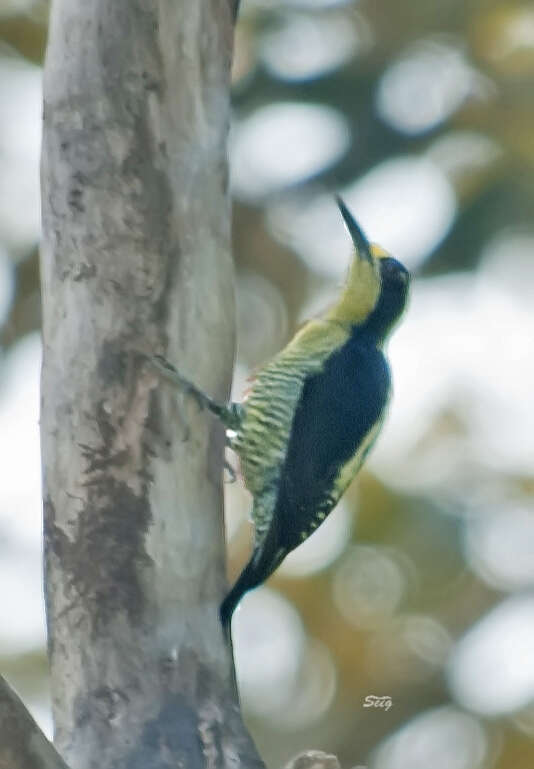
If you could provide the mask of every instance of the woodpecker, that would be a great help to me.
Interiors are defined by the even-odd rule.
[[[213,412],[231,432],[227,442],[238,455],[244,482],[253,497],[254,544],[250,559],[220,607],[220,618],[227,637],[231,639],[231,617],[244,594],[264,582],[277,568],[288,554],[313,533],[331,512],[364,462],[382,427],[390,394],[390,370],[382,347],[406,306],[410,274],[403,265],[378,246],[370,244],[342,200],[338,196],[337,204],[355,246],[347,279],[338,301],[321,317],[310,321],[296,334],[289,344],[259,371],[243,403],[218,404],[182,376],[163,358],[155,358],[154,363],[165,377],[196,398],[200,406]]]

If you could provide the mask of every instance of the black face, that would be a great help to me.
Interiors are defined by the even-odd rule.
[[[391,257],[384,257],[379,260],[380,270],[383,286],[387,285],[393,288],[395,287],[402,288],[406,294],[409,285],[410,275],[407,269],[398,261]]]
[[[409,287],[410,275],[407,269],[398,261],[391,257],[387,257],[379,259],[382,287],[381,294],[389,297],[391,304],[397,306],[399,315],[401,313],[406,302]]]
[[[403,265],[391,256],[378,259],[381,277],[381,290],[377,304],[366,324],[369,330],[378,338],[385,338],[403,312],[406,304],[410,277],[409,273]]]

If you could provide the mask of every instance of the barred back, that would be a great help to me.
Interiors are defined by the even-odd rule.
[[[282,468],[286,457],[291,429],[306,378],[321,371],[327,358],[347,341],[349,334],[347,328],[335,322],[324,320],[316,320],[308,323],[278,355],[260,371],[246,400],[243,404],[243,420],[232,445],[239,455],[245,484],[254,498],[253,518],[256,529],[256,543],[260,541],[272,516]]]

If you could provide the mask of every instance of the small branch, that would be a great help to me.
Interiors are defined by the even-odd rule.
[[[40,729],[18,696],[4,679],[0,676],[0,769],[68,769],[67,765]]]

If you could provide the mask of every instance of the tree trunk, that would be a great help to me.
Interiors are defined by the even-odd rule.
[[[44,481],[46,597],[56,745],[72,769],[177,766],[197,767],[262,766],[242,723],[233,686],[232,663],[218,620],[218,607],[226,587],[221,482],[224,437],[220,426],[161,381],[144,357],[161,353],[210,394],[223,400],[228,394],[234,354],[234,306],[226,145],[229,117],[229,87],[235,0],[54,0],[44,80],[44,130],[42,164],[43,243],[42,248],[43,329],[44,343],[41,428]]]

